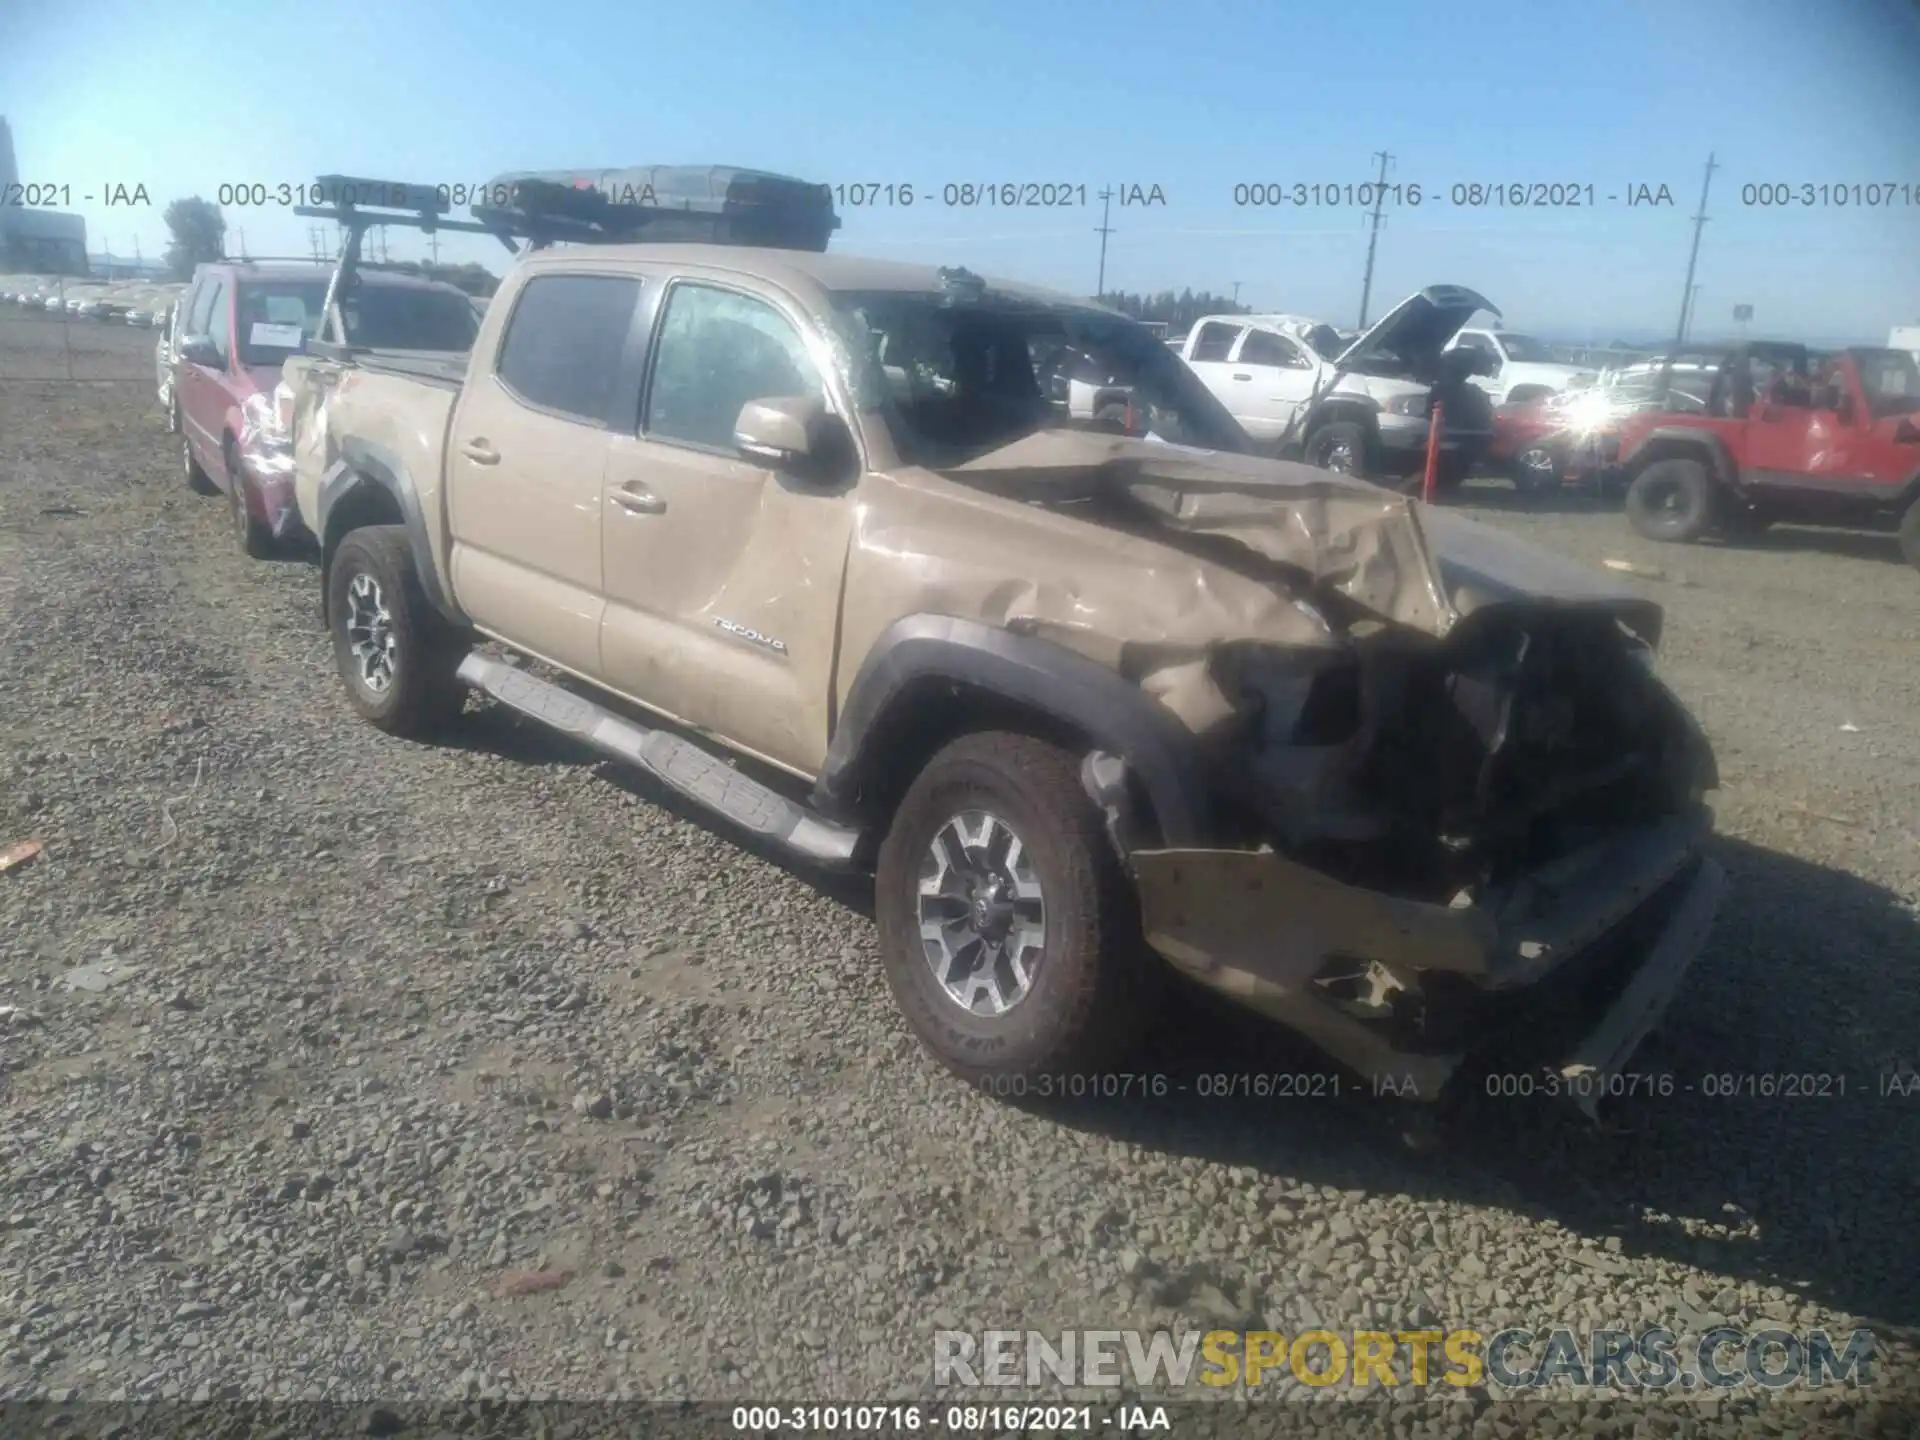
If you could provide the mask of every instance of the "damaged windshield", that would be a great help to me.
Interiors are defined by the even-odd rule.
[[[843,292],[836,295],[833,322],[844,349],[851,383],[859,408],[884,414],[906,459],[936,467],[964,462],[1042,429],[1067,427],[1124,431],[1139,434],[1176,444],[1245,453],[1252,447],[1245,432],[1179,358],[1142,325],[1102,311],[988,292],[960,300],[932,292]]]

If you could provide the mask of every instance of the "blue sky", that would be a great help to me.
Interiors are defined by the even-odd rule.
[[[1754,305],[1753,333],[1883,341],[1890,324],[1920,322],[1920,8],[1910,0],[1641,0],[1327,4],[1287,0],[943,5],[726,0],[672,7],[617,0],[425,0],[237,7],[200,0],[9,0],[0,7],[0,109],[12,122],[23,182],[70,184],[94,249],[159,251],[165,201],[235,182],[297,182],[329,170],[428,183],[473,182],[512,169],[699,163],[752,165],[831,182],[914,185],[915,206],[845,207],[837,249],[968,267],[1090,294],[1096,282],[1099,207],[1014,211],[941,206],[945,184],[1002,180],[1161,188],[1165,206],[1114,208],[1107,262],[1109,288],[1213,287],[1258,305],[1355,322],[1367,228],[1360,208],[1236,207],[1237,183],[1362,183],[1382,148],[1398,157],[1388,179],[1425,190],[1421,207],[1391,206],[1380,238],[1372,311],[1431,281],[1470,284],[1497,302],[1510,326],[1580,337],[1669,332],[1676,320],[1704,158],[1719,154],[1700,260],[1697,334],[1730,331],[1733,304]],[[1436,204],[1458,184],[1508,180],[1594,187],[1596,208],[1521,210]],[[307,222],[274,205],[225,211],[254,253],[307,253]],[[1894,205],[1762,208],[1747,186],[1889,185]],[[490,240],[443,241],[441,258],[507,260]],[[147,186],[151,209],[103,207],[112,183]],[[1672,206],[1627,208],[1624,197],[1636,186],[1668,187]],[[425,254],[419,236],[394,234],[394,258]]]

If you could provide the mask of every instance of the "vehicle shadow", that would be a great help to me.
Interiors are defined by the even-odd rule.
[[[1715,930],[1654,1041],[1634,1060],[1644,1090],[1611,1106],[1603,1129],[1530,1077],[1537,1094],[1493,1096],[1484,1080],[1443,1113],[1430,1151],[1401,1143],[1420,1108],[1373,1092],[1281,1028],[1177,981],[1144,1051],[1129,1062],[1129,1092],[1119,1097],[1015,1102],[1061,1125],[1177,1155],[1251,1168],[1278,1182],[1390,1193],[1497,1208],[1599,1240],[1618,1239],[1623,1257],[1647,1256],[1795,1293],[1874,1323],[1920,1327],[1920,1079],[1905,1096],[1882,1089],[1920,1061],[1920,972],[1894,958],[1920,954],[1920,917],[1895,893],[1857,876],[1725,837],[1714,848],[1731,881]],[[818,868],[702,809],[650,778],[499,706],[469,712],[446,743],[534,764],[596,764],[607,781],[768,861],[853,912],[872,918],[871,877]],[[1671,1075],[1671,1094],[1650,1094],[1655,1074]]]
[[[528,766],[580,765],[594,767],[601,779],[687,823],[700,826],[745,851],[784,870],[842,906],[870,919],[873,913],[871,876],[862,873],[839,871],[813,863],[692,802],[640,769],[611,759],[561,731],[522,716],[505,706],[477,697],[454,725],[436,739],[442,748],[483,753]],[[741,770],[777,789],[792,790],[763,769],[742,762]],[[654,716],[642,720],[698,744],[697,737]]]
[[[1461,507],[1506,512],[1549,514],[1583,514],[1618,513],[1622,505],[1617,494],[1605,494],[1592,486],[1563,486],[1548,490],[1521,492],[1504,479],[1476,476],[1440,503]]]
[[[1905,566],[1907,562],[1895,534],[1870,531],[1796,527],[1781,525],[1751,537],[1723,538],[1718,542],[1722,548],[1765,553],[1815,553]]]
[[[1397,1138],[1408,1108],[1348,1078],[1336,1097],[1280,1098],[1251,1096],[1255,1076],[1328,1074],[1333,1067],[1274,1027],[1196,995],[1183,993],[1153,1047],[1129,1069],[1166,1076],[1167,1097],[1068,1101],[1038,1107],[1060,1123],[1169,1153],[1253,1168],[1277,1181],[1395,1193],[1497,1208],[1599,1240],[1617,1238],[1623,1257],[1646,1256],[1789,1291],[1878,1324],[1920,1325],[1920,1082],[1908,1096],[1881,1092],[1887,1077],[1920,1060],[1920,974],[1893,958],[1920,953],[1920,922],[1896,894],[1860,878],[1741,842],[1722,839],[1715,848],[1732,881],[1717,927],[1654,1044],[1635,1059],[1644,1074],[1664,1064],[1674,1083],[1666,1099],[1646,1093],[1611,1107],[1609,1129],[1597,1128],[1564,1100],[1489,1096],[1485,1082],[1444,1114],[1434,1149],[1416,1153]],[[1759,1076],[1799,1076],[1794,1097]]]

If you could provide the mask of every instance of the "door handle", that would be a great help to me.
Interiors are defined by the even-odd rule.
[[[1251,381],[1253,377],[1248,373],[1239,373],[1237,372],[1232,374],[1232,379],[1236,381]]]
[[[639,482],[627,482],[614,491],[611,497],[614,503],[631,513],[640,514],[660,514],[666,509],[666,502]]]
[[[477,464],[486,465],[493,465],[498,463],[501,457],[499,452],[488,446],[484,439],[476,438],[462,443],[459,448],[462,454]]]

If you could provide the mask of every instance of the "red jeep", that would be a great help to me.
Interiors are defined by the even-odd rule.
[[[1713,380],[1703,413],[1654,412],[1628,416],[1620,425],[1619,459],[1627,484],[1626,513],[1635,532],[1652,539],[1691,542],[1711,530],[1732,534],[1753,533],[1776,521],[1897,528],[1905,557],[1920,568],[1920,368],[1909,352],[1879,348],[1847,348],[1815,362],[1803,345],[1752,341],[1729,349]]]

